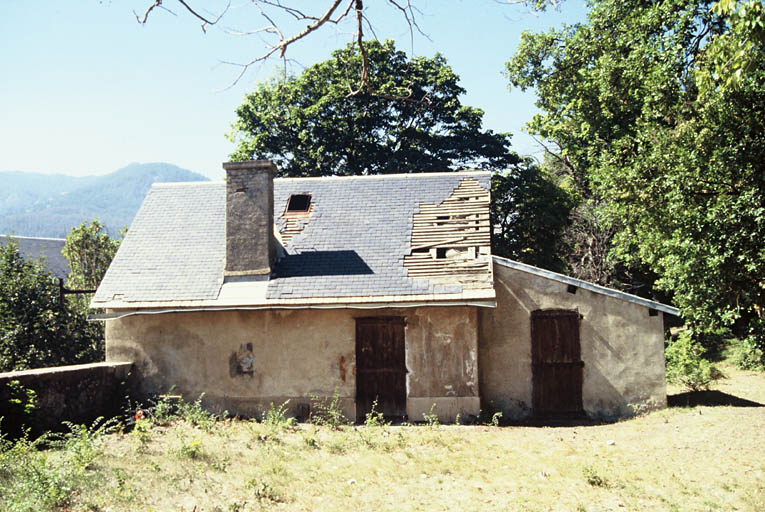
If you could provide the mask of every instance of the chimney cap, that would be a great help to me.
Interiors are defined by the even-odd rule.
[[[268,169],[274,171],[276,170],[275,165],[269,160],[249,160],[245,161],[240,161],[224,162],[222,165],[225,171],[231,170],[254,169]]]

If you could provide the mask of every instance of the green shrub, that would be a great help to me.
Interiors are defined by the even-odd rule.
[[[248,483],[248,487],[253,490],[255,498],[261,503],[272,504],[281,503],[285,501],[285,499],[281,492],[266,481],[253,478]]]
[[[133,429],[130,434],[135,446],[136,452],[144,452],[146,451],[151,440],[151,420],[141,417],[136,420]]]
[[[684,331],[679,334],[677,339],[669,343],[665,351],[666,363],[666,375],[669,382],[682,385],[693,391],[707,390],[714,381],[724,377],[718,368],[703,357],[704,350],[698,342],[694,340],[691,331]]]
[[[174,387],[173,385],[167,393],[158,397],[152,401],[152,405],[148,411],[154,424],[159,425],[165,425],[177,419],[177,401],[181,398],[172,394]]]
[[[182,395],[173,395],[174,385],[166,394],[160,395],[155,399],[150,400],[151,406],[145,410],[141,410],[135,415],[136,421],[144,417],[144,414],[148,415],[154,425],[164,426],[176,421],[183,420],[206,431],[210,431],[213,427],[220,416],[205,410],[202,404],[204,396],[204,392],[193,402],[184,401]],[[227,414],[224,410],[223,416]]]
[[[194,460],[203,458],[205,455],[202,445],[202,440],[197,438],[194,439],[187,443],[184,437],[179,434],[178,435],[181,444],[175,452],[178,457],[185,458],[194,459]]]
[[[8,397],[4,404],[0,400],[0,431],[12,437],[19,437],[23,435],[26,429],[34,428],[34,414],[37,409],[37,395],[35,391],[24,386],[17,380],[10,380],[6,385],[7,391],[0,390],[0,397],[4,394]]]
[[[37,409],[37,395],[34,390],[25,387],[17,380],[10,380],[7,384],[9,391],[9,398],[8,403],[20,413],[29,416]]]
[[[81,470],[91,469],[94,462],[101,454],[101,442],[104,436],[114,432],[118,425],[118,420],[114,418],[105,421],[101,416],[94,421],[90,427],[65,421],[62,423],[71,431],[61,435],[52,445],[65,451],[67,460]]]
[[[754,336],[750,336],[742,339],[736,338],[730,341],[725,353],[727,359],[741,369],[765,371],[765,353],[758,347],[758,343]]]

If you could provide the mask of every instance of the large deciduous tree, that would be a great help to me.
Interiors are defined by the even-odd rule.
[[[547,269],[560,272],[565,270],[564,256],[571,248],[561,236],[569,224],[569,216],[572,204],[571,195],[529,159],[525,160],[508,172],[495,173],[492,178],[492,192],[491,219],[493,228],[492,245],[493,253]]]
[[[518,52],[506,66],[511,85],[538,91],[540,112],[529,124],[531,130],[549,141],[575,181],[603,206],[602,211],[615,230],[613,254],[625,262],[643,261],[659,274],[658,286],[674,293],[674,301],[697,330],[729,327],[761,346],[765,343],[762,309],[765,304],[765,51],[762,40],[749,38],[751,55],[737,68],[739,77],[733,82],[718,80],[698,90],[698,77],[719,72],[720,45],[738,26],[736,20],[703,0],[623,1],[593,0],[587,23],[539,34],[525,33]],[[729,37],[732,45],[741,42],[739,37]]]
[[[363,175],[388,173],[446,171],[473,168],[495,171],[492,188],[493,198],[492,217],[497,230],[494,237],[495,253],[532,264],[559,269],[558,237],[567,220],[568,197],[534,165],[518,157],[510,148],[510,135],[482,129],[483,110],[461,104],[460,97],[465,91],[458,83],[459,79],[442,56],[409,58],[389,41],[383,43],[372,41],[365,44],[370,90],[352,91],[351,84],[363,65],[361,52],[355,44],[335,52],[331,59],[308,68],[299,76],[284,81],[274,80],[260,84],[237,110],[238,117],[231,136],[238,146],[230,158],[237,160],[264,158],[275,162],[281,176]]]
[[[376,94],[363,91],[352,95],[349,85],[362,66],[362,56],[357,45],[352,45],[334,52],[332,58],[308,68],[299,76],[282,81],[274,80],[259,84],[238,109],[232,137],[237,143],[233,159],[268,158],[275,162],[282,175],[293,176],[355,175],[419,171],[444,171],[467,167],[495,170],[504,169],[519,162],[518,156],[510,150],[510,136],[482,129],[483,110],[461,104],[459,96],[466,91],[458,84],[458,77],[441,56],[408,58],[404,52],[396,50],[392,41],[380,42],[364,42],[369,66],[369,81]]]

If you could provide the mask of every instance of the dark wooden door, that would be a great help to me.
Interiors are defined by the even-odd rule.
[[[575,417],[583,414],[582,397],[583,369],[584,364],[581,359],[580,336],[580,316],[577,311],[565,310],[538,310],[531,313],[532,360],[533,370],[533,404],[534,414],[538,417]]]
[[[362,422],[371,410],[373,402],[377,400],[377,410],[389,418],[402,417],[406,415],[406,381],[405,348],[405,323],[402,317],[371,317],[356,319],[356,376],[357,388],[356,395],[357,419]]]

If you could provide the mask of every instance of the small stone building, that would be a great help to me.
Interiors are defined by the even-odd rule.
[[[338,395],[346,416],[362,420],[374,402],[385,415],[419,421],[432,406],[442,421],[479,414],[480,410],[501,411],[506,417],[594,415],[617,416],[628,414],[632,408],[665,406],[662,314],[677,311],[667,306],[490,255],[490,173],[466,172],[347,177],[273,179],[274,166],[266,161],[224,163],[226,182],[154,184],[93,299],[92,307],[106,309],[107,361],[132,361],[143,392],[163,393],[172,387],[188,399],[203,395],[208,408],[256,416],[271,404],[286,402],[295,416],[308,416],[313,398]]]

